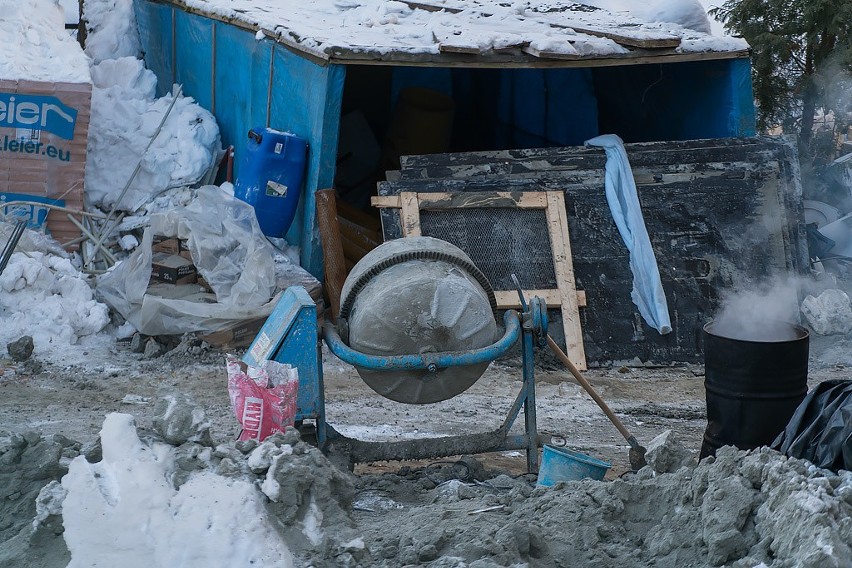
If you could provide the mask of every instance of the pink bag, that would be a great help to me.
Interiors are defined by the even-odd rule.
[[[286,427],[294,424],[297,409],[298,377],[297,369],[274,361],[264,361],[262,367],[250,367],[232,355],[227,355],[227,363],[229,396],[237,418],[242,426],[238,441],[253,439],[262,441],[274,433],[283,432]]]

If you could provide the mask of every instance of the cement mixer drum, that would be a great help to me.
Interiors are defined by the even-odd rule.
[[[429,237],[410,237],[387,242],[372,251],[357,263],[347,278],[342,290],[338,329],[343,340],[353,349],[367,354],[388,356],[437,352],[465,351],[490,346],[498,337],[495,295],[486,279],[462,250],[447,242]],[[486,371],[487,363],[430,370],[378,371],[355,367],[365,383],[382,396],[398,402],[414,404],[432,403],[449,399],[467,390]]]

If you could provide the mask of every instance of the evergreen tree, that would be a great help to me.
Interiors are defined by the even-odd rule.
[[[798,133],[801,151],[816,150],[812,147],[816,110],[833,111],[845,127],[852,104],[852,0],[727,0],[722,7],[710,13],[724,24],[729,33],[745,38],[752,48],[753,81],[760,129],[765,130],[774,126],[783,126],[785,131]]]

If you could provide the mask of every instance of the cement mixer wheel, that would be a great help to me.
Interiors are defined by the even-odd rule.
[[[499,321],[498,316],[496,299],[492,288],[484,274],[473,264],[465,260],[444,252],[428,250],[417,250],[396,254],[376,264],[359,277],[352,287],[348,295],[342,300],[339,315],[339,320],[347,320],[355,299],[363,288],[376,276],[392,266],[416,260],[423,260],[442,261],[457,266],[472,276],[487,294],[495,321]]]

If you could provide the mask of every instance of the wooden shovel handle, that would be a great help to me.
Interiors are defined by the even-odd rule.
[[[555,354],[568,369],[577,381],[595,401],[626,440],[635,439],[602,398],[597,393],[592,386],[583,376],[580,372],[567,356],[548,334],[547,341],[549,346]]]

